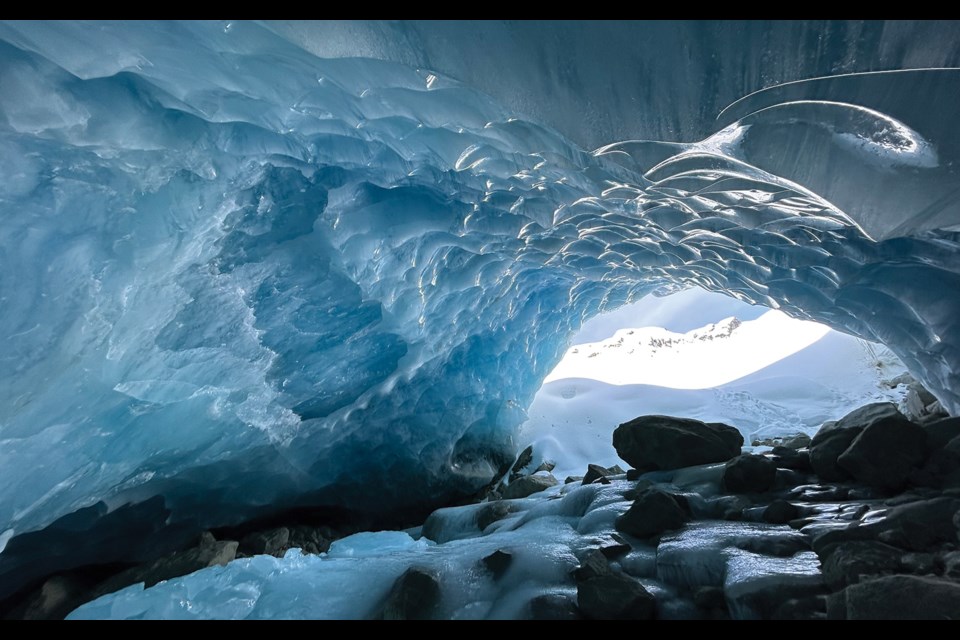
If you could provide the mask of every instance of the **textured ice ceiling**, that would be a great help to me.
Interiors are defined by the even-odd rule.
[[[370,58],[323,59],[294,44],[288,27],[243,23],[17,23],[0,26],[0,463],[0,531],[26,532],[102,499],[109,507],[162,494],[174,520],[226,523],[278,506],[309,502],[375,512],[477,488],[513,451],[512,436],[536,390],[584,319],[665,286],[696,285],[787,311],[890,346],[954,412],[960,408],[960,280],[956,110],[960,76],[949,69],[861,75],[790,85],[750,96],[717,116],[678,110],[678,118],[712,134],[660,142],[615,142],[591,154],[534,117],[559,125],[575,119],[577,103],[557,108],[556,95],[577,94],[582,62],[564,40],[578,32],[568,24],[530,27],[531,51],[552,51],[540,68],[472,56],[487,80],[502,70],[502,94],[539,68],[552,70],[539,102],[509,106],[435,72]],[[582,98],[614,119],[634,107],[666,114],[702,89],[682,68],[670,88],[623,103],[647,70],[640,68],[623,85],[585,83]],[[395,60],[430,46],[439,68],[475,45],[460,25],[427,46],[412,38],[383,45]],[[734,59],[758,89],[808,69],[784,66],[768,77],[760,50]],[[911,53],[957,49],[919,38],[896,62],[908,67]],[[727,73],[722,59],[702,67],[706,84]],[[496,26],[480,26],[474,36],[497,51]],[[362,49],[355,25],[326,27]],[[870,25],[844,36],[859,42]]]

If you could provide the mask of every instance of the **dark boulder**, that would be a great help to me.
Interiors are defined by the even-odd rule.
[[[440,600],[441,592],[438,578],[430,571],[420,568],[410,568],[397,579],[386,598],[379,617],[385,620],[426,620],[432,617]]]
[[[638,496],[628,511],[617,518],[616,523],[617,530],[639,538],[645,538],[659,535],[667,531],[679,528],[688,520],[688,514],[678,503],[673,495],[657,489],[648,489]]]
[[[116,591],[130,585],[143,582],[148,588],[162,581],[186,575],[207,567],[226,565],[235,558],[239,543],[235,541],[217,541],[211,533],[205,532],[201,537],[198,546],[171,554],[153,562],[131,568],[114,576],[102,584],[97,590],[97,596]]]
[[[870,486],[891,490],[902,489],[913,470],[923,463],[926,453],[926,432],[921,426],[912,423],[889,404],[882,415],[878,415],[861,431],[837,460],[840,467],[856,480]]]
[[[825,550],[825,555],[822,559],[822,571],[828,586],[835,590],[860,582],[864,577],[876,576],[894,572],[900,569],[900,558],[903,552],[895,547],[873,540],[853,541],[832,545]]]
[[[785,500],[779,499],[770,503],[763,512],[762,517],[764,521],[773,524],[786,524],[799,517],[799,509],[793,504]]]
[[[514,479],[510,484],[503,488],[502,495],[504,499],[515,499],[524,498],[558,484],[557,479],[551,474],[538,474],[536,475],[524,476]]]
[[[777,468],[773,461],[763,456],[744,454],[736,457],[728,461],[725,466],[723,478],[723,484],[726,490],[736,493],[762,493],[770,489],[774,482]]]
[[[281,558],[289,547],[290,537],[290,530],[285,527],[252,533],[242,537],[238,550],[247,555],[270,555]]]
[[[581,484],[587,485],[612,476],[620,475],[625,473],[620,467],[616,465],[610,468],[606,468],[595,464],[588,464],[588,470],[584,476]]]
[[[561,594],[544,594],[531,599],[529,603],[529,611],[530,619],[535,620],[561,621],[566,620],[582,620],[583,618],[576,604],[572,598]]]
[[[862,582],[851,586],[828,597],[828,617],[832,619],[867,620],[954,620],[960,617],[960,584],[935,578],[904,575],[895,575]]]
[[[891,421],[898,422],[907,420],[897,409],[893,403],[872,403],[856,409],[837,421],[825,423],[813,438],[810,445],[810,460],[814,471],[824,481],[840,481],[850,478],[850,473],[837,462],[840,457],[860,434],[866,428],[878,422]]]
[[[648,620],[654,617],[656,610],[656,599],[635,579],[622,574],[610,573],[578,581],[577,585],[578,605],[581,612],[588,618],[598,620]]]
[[[890,544],[909,550],[926,551],[945,543],[955,543],[957,539],[957,528],[954,522],[954,517],[960,509],[960,498],[941,497],[928,500],[920,500],[895,507],[888,512],[885,518],[870,527],[879,529],[879,539]]]
[[[640,416],[620,425],[613,433],[613,444],[619,456],[635,468],[642,471],[675,469],[689,466],[726,461],[740,453],[744,440],[739,431],[731,426],[719,423],[704,423],[697,420],[657,415]]]
[[[495,580],[499,580],[509,568],[514,557],[508,552],[498,549],[491,554],[485,557],[481,561],[486,569]]]

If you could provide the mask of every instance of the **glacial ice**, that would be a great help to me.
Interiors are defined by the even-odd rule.
[[[441,74],[384,60],[317,57],[257,23],[95,23],[42,21],[0,24],[0,336],[0,530],[9,541],[0,559],[0,577],[27,576],[25,560],[10,559],[18,537],[86,507],[100,514],[160,495],[165,525],[218,526],[298,504],[324,504],[380,514],[473,491],[514,455],[513,435],[538,388],[584,320],[661,289],[699,286],[889,345],[952,412],[960,409],[960,325],[956,322],[960,269],[956,223],[956,133],[943,99],[958,77],[949,71],[855,76],[761,92],[726,111],[712,136],[695,143],[621,142],[588,153],[550,129]],[[280,561],[253,559],[230,571],[271,572]],[[292,557],[290,567],[321,561]]]

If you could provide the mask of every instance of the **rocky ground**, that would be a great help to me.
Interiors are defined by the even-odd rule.
[[[911,421],[888,402],[865,406],[834,422],[826,423],[812,439],[802,434],[752,446],[753,453],[744,453],[741,432],[727,425],[666,416],[642,416],[616,428],[613,446],[630,469],[589,465],[582,477],[554,478],[550,462],[535,462],[531,447],[477,499],[479,504],[439,510],[417,532],[440,545],[465,535],[488,536],[527,509],[533,513],[539,495],[547,502],[571,495],[566,486],[607,485],[597,496],[608,496],[596,513],[615,513],[609,533],[582,536],[574,547],[579,562],[558,589],[532,597],[519,615],[539,619],[761,618],[776,619],[960,618],[960,418],[943,418],[929,413]],[[98,567],[51,576],[7,606],[7,618],[61,618],[84,602],[142,581],[147,586],[246,556],[264,554],[281,557],[292,548],[319,555],[347,531],[300,524],[279,527],[274,525],[203,534],[195,546],[136,567]],[[371,616],[387,619],[439,617],[445,577],[434,568],[413,566],[401,574]],[[480,572],[495,583],[510,569],[517,549],[498,548],[482,558]],[[594,518],[584,506],[580,517]]]

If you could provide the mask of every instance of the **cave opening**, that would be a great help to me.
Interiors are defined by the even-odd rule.
[[[763,305],[751,305],[728,296],[694,287],[665,295],[645,295],[641,300],[589,319],[573,337],[562,359],[544,380],[532,402],[518,438],[519,445],[533,444],[536,459],[553,461],[558,476],[582,474],[589,463],[611,466],[620,462],[610,445],[613,429],[639,415],[662,414],[732,424],[740,430],[748,446],[764,447],[800,433],[812,437],[823,424],[870,402],[893,402],[907,412],[908,383],[913,381],[902,361],[886,346],[858,338],[813,321],[796,319]],[[915,413],[925,410],[914,404]]]

